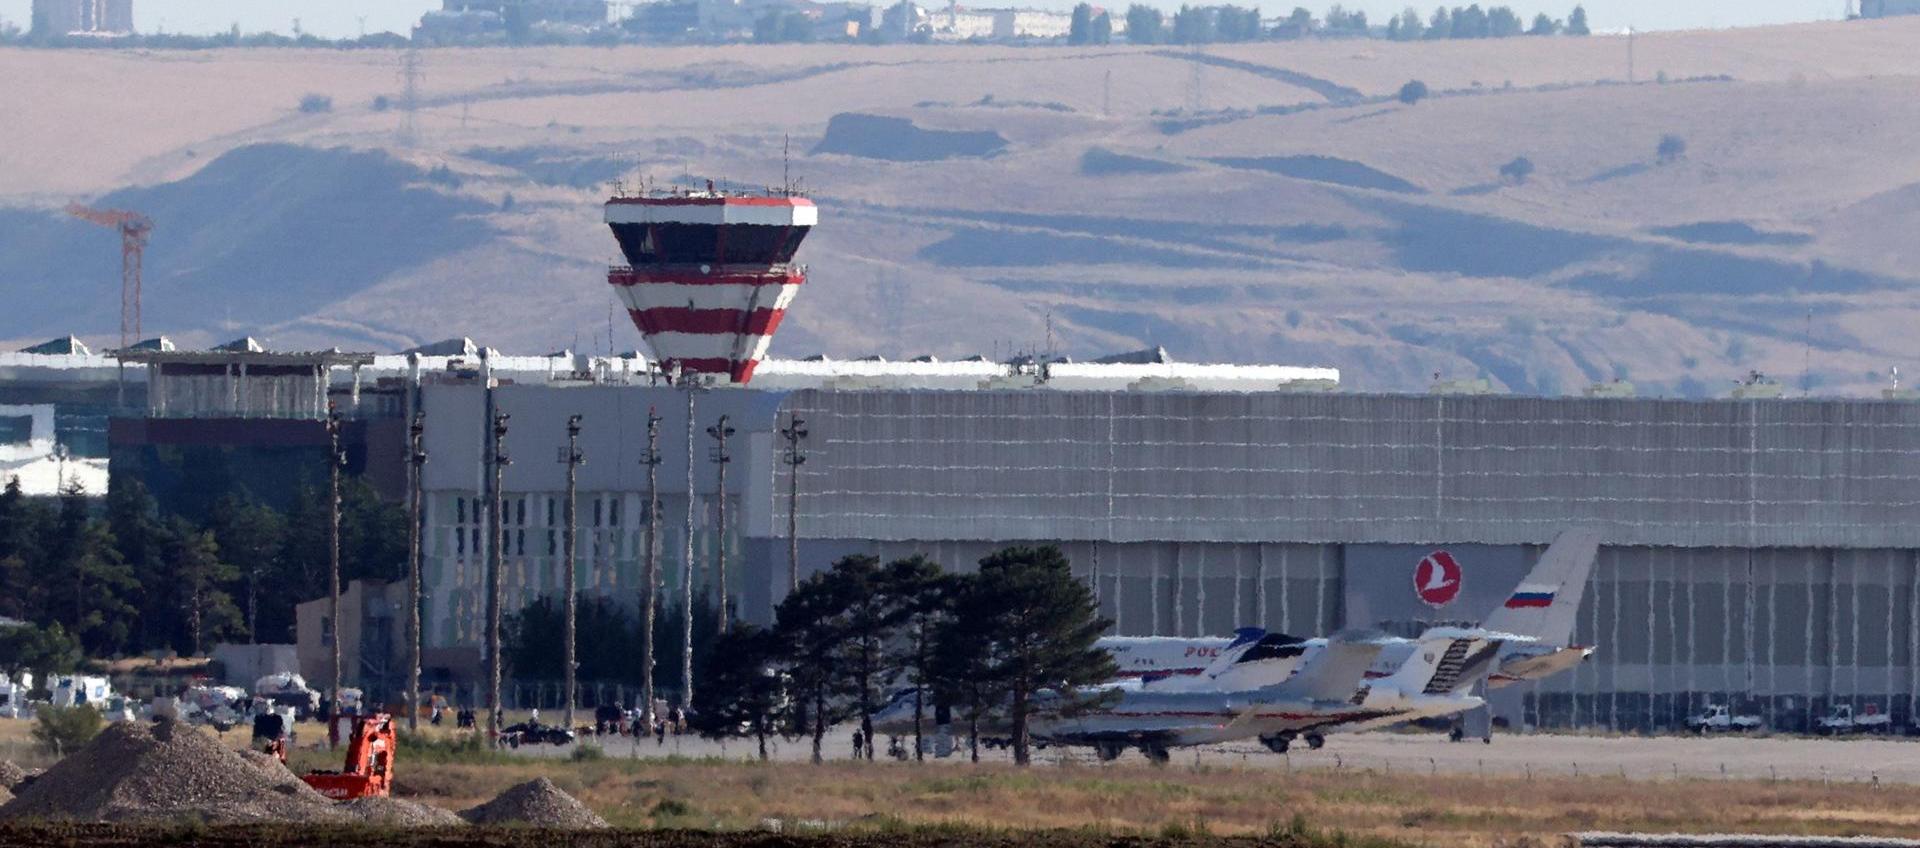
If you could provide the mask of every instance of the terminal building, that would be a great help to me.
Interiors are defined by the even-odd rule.
[[[1018,543],[1060,543],[1122,635],[1218,635],[1249,624],[1309,636],[1362,625],[1408,632],[1426,623],[1476,621],[1503,600],[1547,543],[1566,527],[1596,527],[1605,539],[1580,614],[1576,641],[1598,649],[1586,665],[1545,683],[1503,689],[1495,706],[1512,724],[1627,730],[1672,727],[1708,703],[1725,703],[1791,729],[1839,702],[1913,721],[1920,682],[1920,404],[1907,399],[1781,399],[1761,393],[1710,401],[1635,398],[1622,390],[1575,398],[1479,394],[1379,395],[1343,391],[1329,369],[1178,364],[1156,350],[1107,362],[761,361],[750,388],[721,384],[694,393],[690,451],[687,390],[666,385],[641,357],[502,357],[460,342],[405,353],[325,362],[326,396],[339,405],[357,395],[368,433],[367,467],[402,464],[405,420],[420,411],[425,422],[425,635],[430,654],[454,680],[472,673],[481,640],[492,412],[510,414],[502,496],[508,609],[559,590],[567,418],[582,415],[578,550],[580,588],[630,602],[638,598],[645,542],[648,414],[660,415],[661,568],[672,598],[687,577],[705,587],[722,550],[739,614],[763,622],[786,588],[789,495],[803,575],[849,553],[928,556],[962,570],[996,547]],[[234,408],[237,374],[197,360],[193,397],[169,390],[157,364],[137,419],[187,417],[190,406]],[[1464,589],[1443,608],[1428,607],[1413,588],[1417,562],[1441,550],[1461,564]],[[735,429],[723,493],[706,431],[723,414]],[[797,416],[807,434],[792,465],[777,431]],[[693,515],[692,563],[685,558],[689,506]],[[716,534],[723,499],[728,534]]]

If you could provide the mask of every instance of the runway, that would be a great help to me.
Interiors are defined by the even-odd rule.
[[[1330,737],[1324,749],[1314,751],[1298,743],[1288,755],[1274,754],[1253,741],[1175,750],[1170,764],[1253,768],[1369,770],[1382,773],[1447,774],[1522,777],[1609,777],[1642,780],[1679,779],[1796,780],[1840,782],[1920,784],[1920,740],[1879,736],[1830,739],[1786,736],[1618,736],[1539,734],[1498,734],[1489,745],[1473,739],[1454,744],[1439,734],[1382,732]],[[661,758],[670,757],[748,759],[757,755],[753,739],[736,739],[719,742],[689,736],[668,736],[665,742],[611,736],[585,740],[602,748],[609,757]],[[1035,752],[1035,763],[1099,766],[1090,749],[1049,747]],[[827,734],[822,754],[830,760],[851,759],[853,725],[844,725]],[[770,740],[772,757],[785,761],[804,761],[810,756],[811,740]],[[928,762],[964,764],[968,759],[963,736],[948,758],[928,757]],[[571,749],[544,746],[519,749],[526,756],[566,756]],[[1007,751],[982,748],[982,761],[1003,762],[1011,758]],[[1137,764],[1145,760],[1131,751],[1115,762]],[[887,743],[882,736],[879,756],[886,757]]]

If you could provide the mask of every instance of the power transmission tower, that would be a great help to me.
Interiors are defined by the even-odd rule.
[[[710,452],[710,459],[717,465],[717,519],[715,565],[715,578],[718,588],[718,633],[725,634],[729,629],[729,599],[727,574],[726,469],[731,460],[727,447],[728,438],[736,432],[728,423],[730,417],[724,414],[719,417],[716,425],[707,428],[707,433],[716,440],[716,445]]]
[[[657,483],[657,470],[662,458],[659,449],[659,425],[663,418],[650,406],[647,421],[647,449],[640,462],[647,467],[647,486],[646,550],[644,570],[642,645],[642,714],[649,729],[656,718],[654,711],[654,682],[655,652],[654,637],[659,584],[659,548],[657,530],[660,514]]]
[[[508,431],[509,414],[496,412],[493,417],[492,440],[492,486],[488,520],[489,537],[487,576],[487,671],[489,682],[487,707],[489,711],[488,726],[491,743],[498,747],[503,726],[501,695],[502,673],[502,607],[504,602],[503,579],[503,470],[511,462],[504,450],[504,441]]]
[[[790,412],[788,425],[778,432],[788,443],[782,457],[782,462],[789,466],[788,519],[789,586],[790,592],[798,588],[797,500],[799,466],[807,460],[799,446],[809,433],[803,427],[805,420]]]
[[[338,720],[342,684],[342,653],[341,644],[342,630],[340,614],[341,509],[340,472],[345,463],[345,456],[341,449],[340,438],[343,421],[341,413],[329,401],[326,425],[329,441],[328,461],[330,485],[329,508],[329,564],[331,651],[330,681],[328,692],[331,704],[327,715],[330,727]],[[328,737],[331,744],[336,739],[336,735],[330,731]]]
[[[423,76],[418,48],[410,47],[402,53],[402,64],[401,73],[403,80],[402,103],[402,124],[400,134],[400,140],[403,145],[412,146],[417,142],[416,112],[418,105],[418,85]]]
[[[577,587],[575,540],[577,529],[576,495],[578,466],[585,462],[578,445],[582,415],[574,414],[567,419],[568,446],[562,459],[567,465],[566,501],[564,509],[565,535],[563,542],[563,555],[565,559],[564,640],[564,689],[566,697],[563,728],[575,728],[574,714],[577,691],[576,685]]]
[[[409,566],[408,570],[409,600],[407,636],[409,648],[408,683],[407,687],[408,729],[414,732],[418,727],[422,646],[421,603],[422,527],[423,467],[427,460],[424,444],[424,413],[416,412],[410,428],[409,483]]]

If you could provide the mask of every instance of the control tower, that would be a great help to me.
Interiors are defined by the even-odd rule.
[[[805,267],[792,262],[799,245],[817,220],[817,209],[810,199],[779,190],[750,194],[715,191],[710,181],[706,191],[612,196],[605,205],[605,217],[629,265],[611,268],[608,277],[663,369],[689,375],[724,374],[734,383],[748,383],[805,276]]]

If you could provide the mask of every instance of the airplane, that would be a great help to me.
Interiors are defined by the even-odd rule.
[[[1105,695],[1112,702],[1073,712],[1046,709],[1030,723],[1029,733],[1041,744],[1092,746],[1103,761],[1115,758],[1129,748],[1137,748],[1154,762],[1166,762],[1172,748],[1259,737],[1281,752],[1299,735],[1319,739],[1320,728],[1377,723],[1394,723],[1472,709],[1485,702],[1458,684],[1461,678],[1486,671],[1501,643],[1526,637],[1490,631],[1436,626],[1416,640],[1398,639],[1376,631],[1352,631],[1325,638],[1310,655],[1287,656],[1297,670],[1278,683],[1233,677],[1224,670],[1215,679],[1228,688],[1168,691],[1149,685],[1082,689],[1082,695]],[[1244,645],[1232,665],[1258,664],[1299,644],[1284,637]],[[1390,676],[1367,680],[1364,673],[1387,648],[1406,646],[1409,656]],[[1256,688],[1239,688],[1244,682],[1261,682]]]
[[[1374,648],[1361,676],[1374,709],[1368,712],[1264,718],[1256,710],[1233,729],[1232,738],[1256,736],[1270,749],[1284,753],[1297,738],[1318,750],[1329,732],[1357,732],[1413,720],[1463,712],[1484,703],[1470,692],[1482,684],[1492,688],[1549,677],[1590,658],[1595,648],[1568,644],[1600,539],[1595,530],[1568,530],[1559,535],[1508,599],[1482,622],[1482,629],[1434,628],[1415,641],[1374,635],[1357,642]],[[1105,637],[1095,644],[1112,652],[1120,669],[1117,679],[1093,688],[1116,691],[1138,704],[1151,704],[1150,695],[1251,693],[1289,683],[1333,643],[1328,639],[1306,639],[1244,627],[1232,637]],[[913,690],[903,690],[873,715],[875,731],[898,737],[912,734]],[[1406,674],[1417,674],[1426,661],[1446,664],[1450,679],[1427,678],[1417,693],[1408,690]],[[1450,642],[1440,655],[1421,649],[1432,638]],[[1205,729],[1191,728],[1177,737],[1205,737]],[[928,707],[924,728],[939,727]],[[1109,744],[1100,753],[1117,755],[1118,750]]]

